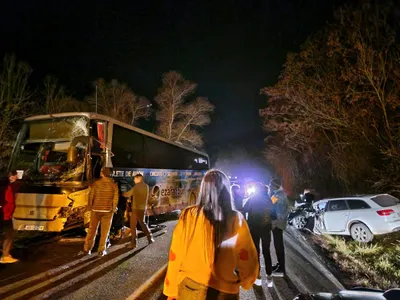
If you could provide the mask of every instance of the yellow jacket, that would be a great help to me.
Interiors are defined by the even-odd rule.
[[[187,277],[199,283],[213,288],[222,292],[234,294],[238,293],[241,285],[246,290],[251,288],[259,272],[259,265],[257,252],[250,234],[249,228],[242,214],[238,212],[234,211],[233,216],[228,224],[228,232],[224,237],[220,247],[220,251],[217,258],[217,262],[214,266],[213,228],[201,210],[197,217],[196,212],[196,206],[191,206],[183,211],[173,233],[172,241],[169,254],[169,261],[167,273],[164,284],[164,294],[170,297],[177,297],[178,293],[178,287],[182,280]],[[186,210],[188,210],[186,220],[182,221]]]

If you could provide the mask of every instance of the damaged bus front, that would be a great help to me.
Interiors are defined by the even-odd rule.
[[[88,183],[94,175],[91,166],[94,162],[91,151],[93,147],[92,131],[100,129],[84,114],[59,114],[54,116],[39,116],[26,119],[17,139],[13,152],[9,168],[17,171],[22,182],[22,186],[17,196],[13,222],[15,230],[27,230],[59,232],[67,228],[80,227],[89,222],[88,214],[86,210],[88,195]],[[104,128],[100,128],[102,132],[102,138],[104,138]]]

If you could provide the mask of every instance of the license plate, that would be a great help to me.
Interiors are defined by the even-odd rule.
[[[29,230],[42,231],[44,230],[44,226],[30,225],[25,225],[24,228],[24,230]]]

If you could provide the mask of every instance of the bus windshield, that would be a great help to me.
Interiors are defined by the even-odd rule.
[[[18,136],[11,160],[11,169],[17,170],[23,173],[23,179],[25,179],[42,182],[52,182],[81,181],[85,172],[85,159],[89,142],[89,121],[88,117],[78,116],[76,117],[54,118],[26,122],[23,127]]]

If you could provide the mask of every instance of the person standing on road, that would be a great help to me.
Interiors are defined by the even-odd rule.
[[[90,255],[93,247],[99,224],[100,224],[100,240],[98,250],[98,254],[101,256],[107,255],[106,246],[111,226],[113,215],[117,210],[118,198],[118,185],[110,178],[111,172],[111,168],[103,168],[101,172],[101,178],[94,183],[89,192],[88,209],[91,213],[90,219],[89,230],[85,240],[84,248],[84,252]]]
[[[272,279],[272,263],[270,251],[271,237],[272,226],[271,219],[272,203],[269,194],[269,188],[261,183],[255,185],[255,193],[249,197],[243,208],[243,213],[248,213],[248,218],[247,218],[251,234],[257,250],[259,261],[260,259],[260,242],[261,242],[267,277],[266,282],[268,287],[272,287],[273,282]],[[261,286],[262,282],[260,272],[255,282],[256,285]]]
[[[132,240],[129,246],[130,248],[135,249],[137,245],[137,238],[136,227],[138,222],[147,239],[149,244],[154,242],[152,235],[147,225],[144,221],[144,216],[148,201],[149,193],[149,187],[143,180],[143,176],[140,174],[136,174],[134,178],[135,184],[131,190],[123,194],[128,198],[133,197],[131,204],[132,210],[130,218],[130,223],[132,235]]]
[[[231,193],[233,197],[234,201],[235,209],[238,211],[242,211],[243,205],[243,196],[239,185],[235,184],[234,183],[231,187]]]
[[[289,206],[287,196],[283,189],[281,180],[277,179],[273,179],[270,183],[271,196],[271,200],[273,204],[272,213],[271,215],[272,219],[272,231],[275,249],[278,261],[277,265],[273,266],[273,276],[281,277],[285,276],[285,255],[283,237],[283,232],[286,228],[287,223],[287,219],[289,211]]]
[[[233,198],[230,193],[229,180],[223,172],[218,170],[210,170],[205,175],[201,183],[198,203],[183,210],[173,233],[172,241],[169,253],[169,262],[163,292],[170,299],[239,299],[239,290],[241,286],[247,290],[251,288],[259,272],[259,266],[256,250],[246,221],[242,214],[233,209]]]
[[[3,245],[3,253],[1,258],[0,263],[4,264],[9,263],[14,263],[18,261],[18,259],[13,258],[10,253],[13,243],[14,231],[12,218],[14,213],[16,196],[18,192],[20,187],[20,183],[18,181],[17,171],[14,170],[9,172],[8,177],[8,183],[5,187],[1,192],[0,207],[1,207],[2,217]]]

